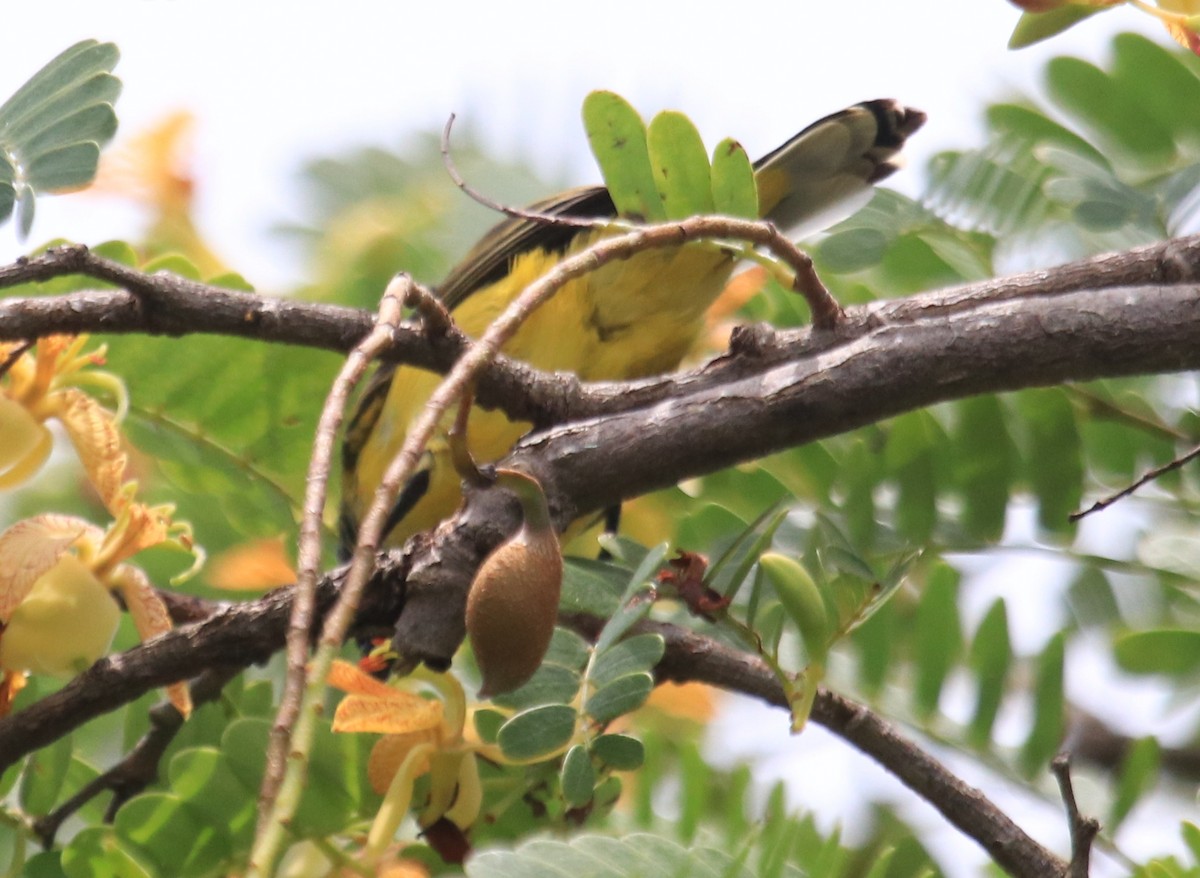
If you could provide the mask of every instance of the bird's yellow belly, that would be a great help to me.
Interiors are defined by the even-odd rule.
[[[730,257],[708,246],[655,250],[609,264],[566,285],[532,315],[504,348],[505,353],[544,371],[570,371],[589,381],[634,379],[674,370],[693,345],[702,327],[704,314],[728,280],[733,264]],[[349,499],[356,520],[360,520],[389,461],[399,450],[407,432],[441,377],[409,367],[397,368],[378,420],[359,458]],[[429,529],[452,514],[461,502],[460,478],[449,460],[444,436],[455,416],[449,411],[438,437],[431,443],[423,463],[430,471],[427,491],[386,539],[389,545],[399,545],[412,534]],[[522,290],[560,261],[562,255],[538,250],[521,255],[503,280],[470,295],[453,313],[457,325],[477,338]],[[500,460],[531,425],[509,420],[503,413],[475,408],[470,416],[467,444],[478,463]],[[590,242],[582,241],[571,250],[578,251]]]

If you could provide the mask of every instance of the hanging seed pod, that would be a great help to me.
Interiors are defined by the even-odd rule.
[[[551,640],[557,617],[563,570],[561,550],[540,485],[533,477],[513,470],[499,470],[496,485],[514,491],[522,505],[523,525],[484,560],[474,579],[467,597],[466,627],[483,682],[478,697],[486,698],[513,690],[525,683],[539,667]]]

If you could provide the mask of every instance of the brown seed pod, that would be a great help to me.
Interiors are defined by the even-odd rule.
[[[548,647],[557,618],[563,567],[561,550],[540,485],[533,477],[513,470],[499,470],[496,484],[514,491],[520,501],[524,518],[522,527],[485,559],[477,572],[467,597],[466,627],[483,682],[478,697],[486,698],[514,690],[529,680],[540,665]]]

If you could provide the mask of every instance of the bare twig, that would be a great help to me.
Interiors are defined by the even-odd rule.
[[[613,223],[613,218],[589,218],[547,213],[529,208],[519,208],[507,205],[490,198],[469,185],[459,173],[451,156],[450,143],[450,134],[457,115],[452,113],[447,120],[443,130],[441,141],[441,153],[445,170],[457,187],[473,200],[489,209],[508,216],[546,225],[582,228],[601,228]]]
[[[1070,756],[1061,752],[1051,763],[1051,769],[1058,783],[1068,818],[1072,850],[1072,858],[1068,869],[1061,872],[1066,878],[1088,878],[1090,870],[1090,858],[1092,845],[1100,829],[1100,823],[1096,819],[1083,816],[1078,807],[1070,774]]]
[[[160,759],[183,725],[183,718],[171,703],[164,701],[149,711],[150,729],[121,761],[95,778],[50,813],[34,821],[32,828],[45,848],[50,848],[61,825],[87,803],[105,791],[112,791],[114,795],[106,810],[107,819],[111,820],[118,808],[157,779]],[[209,668],[190,684],[190,698],[195,707],[216,699],[225,686],[243,668],[236,666]]]
[[[389,344],[411,281],[405,276],[399,276],[385,289],[374,330],[354,348],[335,380],[321,412],[307,476],[304,514],[300,529],[296,592],[287,635],[287,674],[284,692],[272,731],[259,803],[260,816],[249,874],[269,874],[286,835],[286,825],[297,805],[307,770],[306,760],[316,716],[301,713],[303,696],[311,679],[306,675],[321,557],[320,534],[335,443],[349,395],[371,362]],[[346,588],[336,605],[348,621],[357,609],[358,594]],[[323,686],[324,674],[319,666],[310,672]]]
[[[1134,482],[1123,489],[1094,502],[1089,508],[1071,513],[1067,518],[1074,523],[1092,513],[1105,509],[1122,499],[1131,495],[1144,485],[1159,478],[1165,474],[1180,468],[1200,456],[1200,445],[1183,455],[1174,459],[1166,464],[1149,470]]]

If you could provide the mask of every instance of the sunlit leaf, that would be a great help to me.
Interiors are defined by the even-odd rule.
[[[652,120],[647,131],[647,145],[656,186],[668,219],[680,219],[699,214],[709,214],[714,212],[709,160],[701,138],[693,123],[683,114],[676,111],[659,112]]]
[[[734,140],[727,138],[717,145],[713,152],[711,170],[713,209],[718,213],[741,218],[759,219],[759,212],[753,168],[744,148]]]
[[[657,190],[648,149],[645,125],[640,115],[627,101],[612,92],[594,91],[587,96],[583,104],[583,119],[590,146],[619,215],[653,222],[666,219],[666,212]]]

